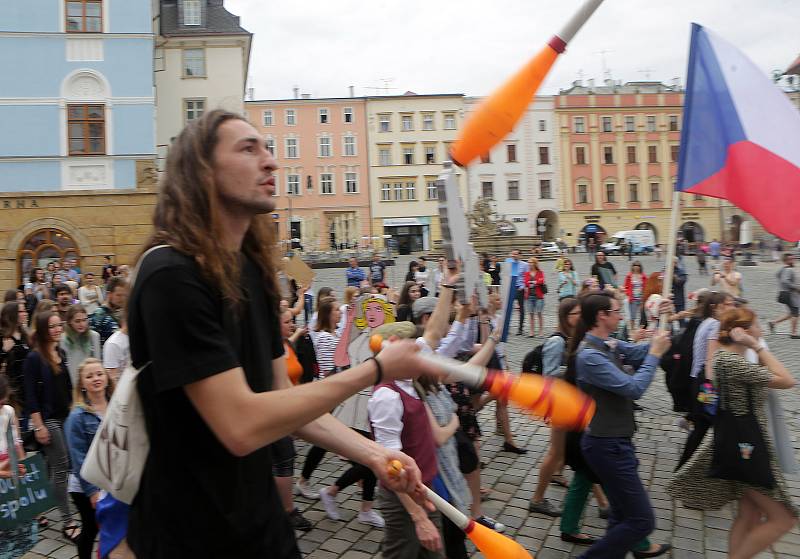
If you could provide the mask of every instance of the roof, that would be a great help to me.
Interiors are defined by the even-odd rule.
[[[223,0],[205,0],[201,1],[203,17],[202,21],[203,25],[184,26],[179,20],[179,5],[182,0],[160,0],[161,15],[160,20],[161,24],[160,35],[165,36],[230,35],[252,35],[248,31],[241,27],[239,17],[232,14],[226,10],[223,4]]]
[[[589,80],[586,86],[582,80],[576,80],[570,88],[560,90],[560,95],[582,95],[593,94],[597,95],[610,94],[660,93],[679,92],[683,92],[682,88],[678,85],[669,86],[657,81],[632,81],[622,84],[620,81],[606,80],[600,85],[594,86],[594,80]]]
[[[786,75],[800,75],[800,55],[795,60],[784,73]]]

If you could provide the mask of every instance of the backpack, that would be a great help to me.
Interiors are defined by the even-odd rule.
[[[546,342],[537,346],[527,354],[523,360],[522,367],[522,372],[525,373],[543,374],[543,349]],[[554,332],[548,339],[548,340],[554,336],[560,337],[566,341],[567,337],[563,334],[559,332]]]
[[[673,338],[671,346],[661,359],[660,365],[666,374],[666,383],[673,400],[673,410],[677,412],[689,412],[692,408],[692,379],[690,375],[693,362],[693,344],[696,331],[702,320],[692,318],[682,332]]]
[[[149,362],[137,369],[130,363],[122,373],[100,425],[92,442],[79,475],[85,480],[105,490],[118,500],[128,504],[132,503],[138,491],[141,477],[149,452],[149,438],[146,430],[143,406],[138,391],[138,374],[151,364]],[[152,252],[170,245],[158,245],[147,250],[140,259],[131,277],[131,291],[142,262]]]

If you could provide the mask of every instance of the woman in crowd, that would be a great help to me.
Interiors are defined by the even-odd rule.
[[[24,392],[23,365],[29,351],[27,329],[25,325],[27,321],[27,312],[24,304],[16,301],[12,301],[4,304],[0,312],[0,372],[4,372],[9,380],[11,392],[9,399],[10,403],[18,410],[22,409],[23,396]]]
[[[528,260],[529,266],[529,271],[525,272],[523,277],[528,295],[528,302],[530,318],[531,332],[529,337],[544,336],[544,325],[543,314],[546,284],[545,276],[539,265],[538,259],[533,257]],[[538,333],[535,332],[536,319],[537,317],[539,326]]]
[[[78,299],[83,306],[87,314],[90,315],[103,303],[103,296],[102,289],[95,284],[95,275],[88,271],[83,277],[83,284],[78,290]]]
[[[416,282],[416,273],[419,269],[419,265],[417,261],[411,260],[408,266],[408,271],[405,277],[406,282]]]
[[[723,271],[715,270],[711,278],[711,286],[718,286],[719,290],[730,294],[734,297],[739,297],[742,293],[742,277],[741,273],[735,270],[735,261],[731,258],[726,258],[723,262]]]
[[[307,327],[310,331],[314,330],[316,326],[319,309],[324,299],[329,298],[335,298],[335,293],[332,287],[322,287],[318,290],[315,307],[310,319],[308,322]]]
[[[625,295],[627,295],[629,312],[629,326],[631,332],[635,329],[635,322],[640,315],[643,301],[644,290],[646,279],[641,262],[637,260],[632,263],[630,271],[626,276],[624,284]]]
[[[567,298],[561,301],[558,311],[558,326],[555,332],[547,339],[542,348],[542,375],[563,378],[567,343],[574,333],[575,327],[580,318],[580,307],[577,299]],[[550,483],[556,483],[563,486],[567,485],[562,476],[554,477],[562,469],[564,462],[564,450],[566,431],[558,428],[551,428],[549,448],[540,466],[537,486],[529,506],[530,511],[556,517],[560,515],[561,511],[545,498],[545,491]]]
[[[559,300],[569,297],[575,297],[578,295],[578,291],[580,284],[578,273],[574,270],[573,263],[570,258],[563,258],[563,269],[558,274],[558,292]]]
[[[412,306],[414,302],[421,297],[421,291],[419,286],[414,281],[406,281],[400,293],[396,310],[396,321],[412,321]]]
[[[77,380],[73,394],[74,406],[65,424],[66,437],[71,461],[71,471],[68,488],[71,497],[81,517],[81,531],[77,541],[79,559],[90,559],[95,538],[98,532],[98,526],[95,517],[95,511],[100,495],[100,489],[82,478],[80,472],[92,441],[106,411],[108,403],[113,392],[113,384],[98,358],[89,357],[76,366]]]
[[[708,437],[689,460],[678,471],[667,489],[671,495],[693,509],[716,510],[733,500],[738,500],[738,513],[729,531],[728,557],[735,559],[748,559],[767,549],[797,524],[798,511],[792,502],[789,489],[780,468],[774,443],[769,434],[766,406],[769,388],[780,389],[792,388],[796,383],[791,373],[759,340],[762,335],[755,313],[747,308],[728,309],[720,315],[719,340],[720,348],[714,356],[712,367],[714,380],[726,409],[738,417],[753,412],[767,449],[755,448],[755,452],[766,451],[769,457],[769,472],[774,480],[773,488],[768,489],[738,481],[715,478],[710,472],[714,450],[714,437]],[[750,363],[745,355],[749,349],[757,353],[758,364]]]
[[[90,329],[88,315],[83,305],[71,305],[66,314],[66,322],[64,326],[64,332],[58,345],[66,355],[67,365],[73,386],[79,386],[78,367],[88,358],[101,359],[100,337],[98,333]]]
[[[485,270],[491,277],[491,285],[500,285],[501,281],[501,264],[499,263],[496,255],[491,255],[488,260]]]
[[[48,463],[49,475],[61,515],[63,536],[75,543],[81,530],[71,519],[71,511],[67,496],[67,485],[69,470],[69,457],[63,427],[72,403],[72,385],[66,363],[66,357],[58,345],[64,330],[58,313],[43,311],[36,316],[32,338],[32,350],[26,357],[23,368],[25,391],[25,413],[30,419],[29,428],[33,430],[36,441],[42,446],[42,451]]]

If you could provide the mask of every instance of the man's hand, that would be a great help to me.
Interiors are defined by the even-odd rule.
[[[375,455],[370,466],[378,479],[392,491],[396,493],[407,493],[417,504],[429,510],[434,510],[432,503],[428,502],[426,496],[426,490],[421,479],[421,473],[415,461],[407,455],[402,452],[379,446],[379,450]],[[401,468],[395,468],[390,466],[395,460],[401,464]]]
[[[674,305],[670,299],[662,299],[659,304],[658,311],[658,316],[665,314],[673,314],[675,311]]]
[[[439,533],[436,527],[426,515],[414,521],[415,529],[417,537],[423,547],[431,551],[435,552],[441,549],[441,542]]]
[[[447,270],[446,279],[446,283],[450,285],[456,284],[458,282],[461,272],[462,265],[460,260],[457,260],[455,268]]]
[[[410,340],[390,339],[390,343],[386,344],[376,358],[380,363],[383,373],[384,379],[389,380],[416,378],[424,374],[436,376],[443,376],[435,364],[423,358],[418,355],[420,348],[416,343]]]

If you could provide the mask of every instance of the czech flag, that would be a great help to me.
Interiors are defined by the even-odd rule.
[[[678,190],[728,200],[753,216],[771,233],[788,241],[800,241],[800,113],[780,89],[736,47],[699,25],[693,23],[692,28],[679,163]]]

